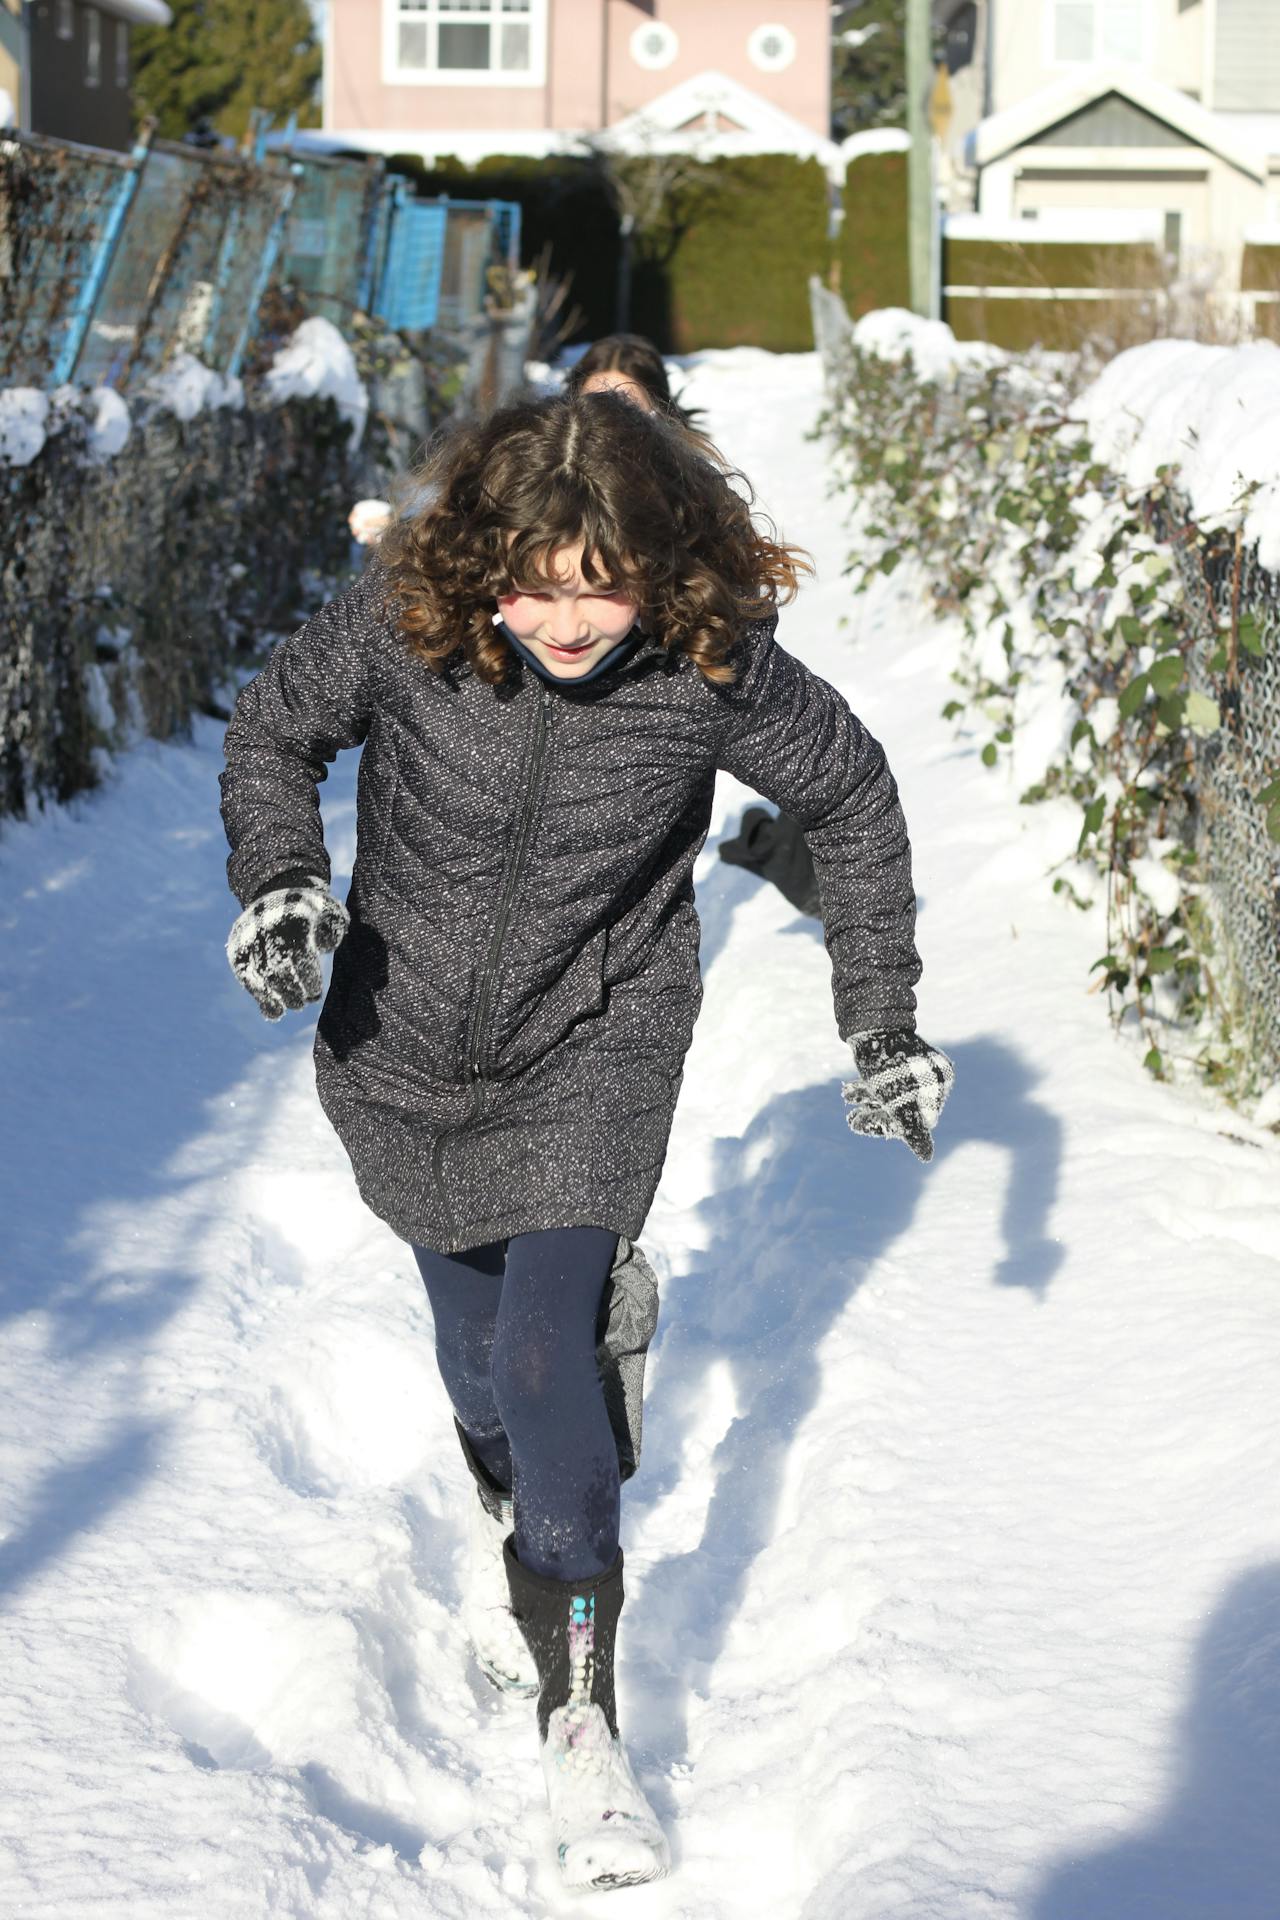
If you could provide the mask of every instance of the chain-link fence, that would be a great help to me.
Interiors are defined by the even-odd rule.
[[[1149,503],[1154,534],[1179,572],[1191,639],[1185,650],[1187,686],[1205,697],[1221,715],[1221,724],[1190,742],[1177,793],[1164,803],[1167,829],[1197,849],[1216,946],[1212,973],[1224,994],[1224,1006],[1211,1009],[1219,1030],[1229,1030],[1253,1071],[1246,1077],[1264,1085],[1280,1076],[1280,845],[1269,832],[1269,810],[1258,798],[1280,774],[1280,576],[1267,571],[1241,537],[1198,530],[1186,501],[1171,492]],[[844,392],[857,357],[850,353],[853,329],[843,302],[815,279],[809,282],[813,329],[829,393]],[[967,403],[964,387],[935,401],[941,417],[962,415]]]
[[[1251,1053],[1280,1075],[1280,845],[1268,833],[1267,813],[1256,797],[1280,769],[1280,578],[1260,566],[1255,552],[1235,542],[1216,548],[1183,538],[1173,548],[1197,637],[1188,657],[1190,684],[1220,704],[1224,724],[1196,747],[1194,789],[1187,795],[1194,814],[1194,830],[1211,884],[1215,914],[1234,978],[1236,1017]],[[1221,675],[1209,675],[1207,663],[1220,644],[1224,625],[1254,635],[1261,652],[1238,648],[1228,670],[1225,698]]]
[[[519,265],[520,209],[512,203],[416,200],[405,181],[388,177],[380,160],[343,159],[257,143],[251,152],[232,154],[152,140],[123,156],[24,134],[0,141],[0,384],[56,387],[71,381],[133,392],[177,353],[188,352],[218,373],[239,373],[272,274],[292,288],[307,308],[346,330],[354,313],[362,312],[396,330],[427,331],[440,327],[462,335],[484,314],[489,272]]]

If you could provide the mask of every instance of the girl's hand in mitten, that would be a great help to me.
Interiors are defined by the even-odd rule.
[[[279,1019],[286,1009],[297,1010],[322,996],[321,957],[337,948],[350,924],[347,910],[318,878],[304,876],[289,884],[277,884],[253,901],[235,921],[226,946],[231,967],[269,1021]]]
[[[859,1078],[842,1084],[850,1130],[868,1136],[901,1138],[922,1163],[933,1158],[932,1132],[955,1078],[951,1059],[909,1030],[857,1034],[850,1040]]]

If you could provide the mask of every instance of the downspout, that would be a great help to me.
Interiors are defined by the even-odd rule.
[[[31,22],[34,0],[21,0],[19,15],[20,37],[19,98],[17,105],[19,131],[32,132],[31,80],[32,50]]]
[[[986,0],[985,15],[985,32],[983,56],[984,69],[983,80],[983,98],[982,115],[984,119],[990,117],[993,111],[994,89],[994,60],[996,0]]]

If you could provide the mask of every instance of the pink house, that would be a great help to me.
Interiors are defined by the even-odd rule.
[[[324,131],[344,143],[373,151],[454,154],[471,161],[493,152],[541,154],[602,130],[639,145],[679,143],[722,151],[788,151],[829,156],[830,0],[328,0],[325,40]]]

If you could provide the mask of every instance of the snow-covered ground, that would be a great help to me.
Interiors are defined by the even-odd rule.
[[[851,610],[840,572],[845,537],[808,429],[819,401],[816,361],[740,351],[701,358],[689,394],[821,571],[783,622],[791,646],[842,686],[890,748],[911,821],[922,902],[922,1029],[959,1067],[932,1168],[844,1129],[825,957],[813,927],[709,850],[698,871],[708,990],[664,1180],[644,1241],[665,1289],[640,1475],[626,1493],[621,1709],[642,1776],[673,1834],[675,1876],[662,1886],[585,1899],[560,1894],[546,1836],[530,1709],[495,1698],[468,1662],[456,1616],[465,1478],[432,1360],[429,1320],[408,1252],[363,1209],[311,1090],[308,1019],[267,1027],[226,970],[217,727],[201,721],[192,746],[138,748],[99,795],[0,834],[3,1534],[0,1538],[0,1911],[7,1920],[382,1920],[607,1914],[709,1920],[1275,1920],[1280,1911],[1280,1512],[1280,1142],[1148,1079],[1084,990],[1099,931],[1040,885],[1042,826],[940,721],[950,642],[918,616],[901,575]],[[341,763],[324,808],[339,867],[352,856],[354,765]],[[745,795],[725,783],[715,825],[735,820]]]

